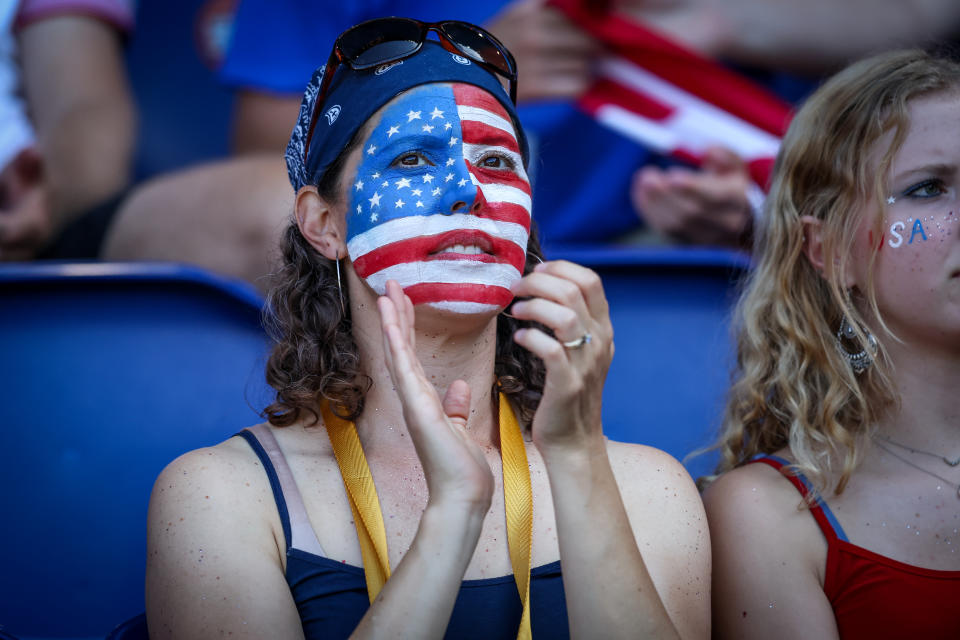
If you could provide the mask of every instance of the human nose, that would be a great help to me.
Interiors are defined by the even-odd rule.
[[[452,168],[444,178],[449,186],[442,199],[440,211],[448,215],[463,213],[471,213],[476,214],[483,208],[485,201],[482,191],[470,172],[468,162],[464,160]]]

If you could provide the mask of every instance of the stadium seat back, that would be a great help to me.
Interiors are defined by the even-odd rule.
[[[0,446],[5,461],[0,466],[0,512],[5,515],[0,537],[0,628],[23,637],[105,636],[116,624],[143,610],[146,511],[153,481],[166,464],[187,450],[220,442],[245,426],[260,421],[257,414],[268,396],[262,373],[267,344],[259,320],[260,300],[251,289],[184,266],[140,264],[38,264],[0,269]]]

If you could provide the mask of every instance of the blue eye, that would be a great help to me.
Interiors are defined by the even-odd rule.
[[[946,193],[947,189],[940,179],[927,179],[906,189],[903,194],[905,197],[918,198],[932,198]]]

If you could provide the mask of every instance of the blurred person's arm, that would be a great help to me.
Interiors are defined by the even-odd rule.
[[[0,260],[14,261],[27,260],[33,257],[37,248],[41,246],[49,235],[51,224],[46,191],[43,185],[43,175],[42,160],[36,146],[30,145],[18,151],[0,171]]]
[[[589,85],[593,76],[593,65],[600,50],[600,44],[571,22],[557,9],[546,6],[545,0],[514,0],[483,25],[509,49],[516,59],[519,72],[518,101],[545,99],[568,98],[579,96]]]
[[[29,22],[18,33],[24,91],[43,161],[44,179],[50,210],[50,226],[44,239],[48,239],[79,214],[114,195],[125,187],[129,180],[135,132],[135,110],[124,66],[121,37],[113,26],[101,20],[81,15],[62,15]]]
[[[707,55],[754,66],[804,72],[820,72],[832,69],[858,57],[890,48],[925,45],[949,38],[960,32],[960,3],[953,0],[807,0],[800,2],[793,0],[612,0],[616,9]]]

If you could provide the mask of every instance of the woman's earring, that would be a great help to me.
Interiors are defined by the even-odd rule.
[[[339,299],[340,299],[341,309],[345,316],[345,307],[343,299],[341,280],[339,261],[339,252],[337,252],[337,256],[335,261]]]
[[[864,330],[867,341],[867,349],[860,345],[861,349],[857,352],[848,351],[844,345],[849,344],[858,345],[857,335],[853,326],[843,317],[836,335],[836,345],[839,352],[850,364],[855,374],[860,374],[872,365],[874,357],[878,351],[878,344],[873,334],[868,331]]]

